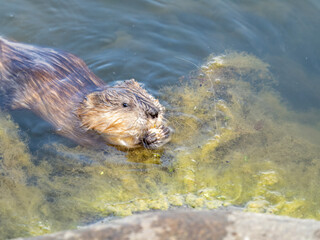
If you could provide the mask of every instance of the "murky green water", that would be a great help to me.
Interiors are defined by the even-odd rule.
[[[302,218],[312,218],[320,220],[319,192],[320,172],[320,136],[319,107],[320,40],[318,29],[320,4],[316,1],[177,1],[173,3],[165,1],[0,1],[0,35],[20,41],[63,49],[76,54],[85,60],[92,70],[107,82],[135,77],[166,106],[171,124],[176,130],[171,142],[159,151],[136,150],[128,152],[120,152],[113,148],[105,152],[99,152],[74,145],[68,140],[55,135],[48,124],[27,111],[0,112],[0,239],[41,234],[83,225],[108,216],[126,216],[138,211],[154,209],[166,209],[177,206],[213,209],[221,206],[234,205],[242,207],[248,211],[272,213]]]

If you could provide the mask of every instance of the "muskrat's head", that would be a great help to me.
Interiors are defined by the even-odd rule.
[[[163,116],[164,112],[164,107],[153,97],[144,90],[134,79],[123,82],[117,85],[93,92],[86,96],[77,112],[83,127],[87,130],[92,130],[100,134],[105,140],[109,144],[121,146],[128,148],[133,148],[143,146],[150,149],[154,149],[159,147],[166,143],[170,140],[170,131]]]

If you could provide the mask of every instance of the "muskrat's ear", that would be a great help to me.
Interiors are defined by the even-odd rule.
[[[101,90],[95,91],[85,96],[85,98],[83,102],[88,107],[94,107],[98,105],[111,106],[117,104],[118,96],[118,92],[114,90],[110,89],[106,90],[107,89],[105,89]]]
[[[103,101],[101,94],[102,95],[101,91],[96,91],[94,92],[93,92],[85,96],[83,103],[86,104],[87,107],[93,107],[104,102]]]
[[[140,87],[140,84],[139,83],[135,81],[136,80],[132,78],[132,79],[124,81],[124,82],[127,86]]]

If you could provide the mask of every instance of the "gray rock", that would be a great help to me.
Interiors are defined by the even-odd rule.
[[[151,212],[132,216],[112,221],[102,224],[96,224],[77,230],[71,230],[38,237],[23,239],[36,240],[54,240],[52,239],[73,240],[92,239],[97,240],[108,239],[127,240],[150,239],[154,240],[171,239],[199,239],[203,240],[207,239],[224,240],[262,240],[267,239],[278,240],[303,240],[320,239],[320,222],[312,220],[304,220],[272,215],[249,213],[233,210],[216,210],[212,211],[198,210],[174,210],[165,212]]]

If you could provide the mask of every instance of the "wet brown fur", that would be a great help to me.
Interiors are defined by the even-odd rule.
[[[113,86],[108,86],[100,79],[91,72],[83,61],[72,54],[57,50],[13,42],[0,38],[0,87],[6,98],[6,102],[12,109],[27,108],[34,112],[53,125],[59,134],[66,136],[83,145],[89,145],[100,147],[109,144],[133,148],[141,146],[152,149],[157,148],[169,141],[170,132],[163,117],[164,108],[134,80],[125,81]]]

